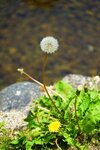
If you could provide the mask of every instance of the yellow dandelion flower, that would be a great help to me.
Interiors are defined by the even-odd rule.
[[[61,126],[61,123],[59,121],[55,121],[55,122],[50,123],[48,126],[50,132],[57,132]]]

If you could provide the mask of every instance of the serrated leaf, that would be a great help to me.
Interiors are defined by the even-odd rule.
[[[55,85],[54,87],[56,91],[60,94],[66,99],[68,94],[70,94],[72,90],[73,89],[71,85],[63,81],[58,81]]]
[[[98,91],[91,91],[90,95],[92,99],[96,99],[98,96]]]
[[[68,142],[69,145],[74,146],[75,146],[76,142],[74,139],[75,138],[70,137],[70,135],[66,133],[63,134],[63,135],[65,139],[63,140],[67,142]]]
[[[37,128],[32,130],[31,133],[32,136],[35,137],[40,135],[41,134],[40,130],[41,132],[41,128],[37,127]]]
[[[33,150],[31,149],[34,143],[30,141],[26,141],[26,142],[25,146],[26,150]]]
[[[15,145],[19,143],[19,141],[20,140],[16,139],[14,140],[11,142],[9,143],[14,144],[15,144]]]
[[[81,109],[82,114],[82,116],[85,112],[89,107],[90,102],[90,98],[85,96],[82,98],[82,100],[81,104],[79,108]]]
[[[30,121],[27,126],[30,127],[34,127],[34,128],[38,127],[38,123],[35,121]]]
[[[33,114],[32,116],[31,111],[26,118],[25,117],[24,121],[29,122],[32,120],[33,120]]]
[[[96,123],[96,121],[100,121],[100,101],[99,100],[94,103],[92,103],[89,109],[89,111],[93,117],[95,121]]]
[[[96,102],[91,104],[89,109],[84,118],[82,122],[82,128],[84,132],[88,134],[89,133],[93,130],[94,130],[96,125],[100,120],[100,101],[96,101]]]
[[[33,140],[34,144],[38,145],[36,144],[42,145],[43,143],[42,139],[36,138]]]

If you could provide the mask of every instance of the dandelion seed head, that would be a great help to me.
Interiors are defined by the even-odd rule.
[[[49,36],[44,38],[43,38],[41,42],[40,43],[41,50],[48,53],[53,53],[58,50],[59,45],[58,40],[51,36]]]

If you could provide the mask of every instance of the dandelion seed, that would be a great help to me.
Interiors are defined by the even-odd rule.
[[[43,38],[41,42],[40,43],[41,50],[48,53],[52,53],[58,50],[59,44],[58,45],[58,40],[51,36],[50,36]]]
[[[55,121],[55,122],[50,123],[48,126],[50,132],[58,132],[59,128],[61,127],[61,123],[59,121]]]

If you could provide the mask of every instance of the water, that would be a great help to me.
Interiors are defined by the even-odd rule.
[[[74,0],[54,0],[47,3],[40,3],[35,1],[29,0],[15,0],[17,1],[9,0],[3,0],[5,1],[0,0],[0,89],[6,86],[19,81],[30,80],[27,78],[21,75],[17,72],[17,68],[23,67],[26,72],[27,72],[35,78],[41,81],[41,70],[43,59],[44,54],[40,49],[39,43],[43,37],[48,36],[53,36],[58,39],[60,44],[59,51],[52,55],[48,55],[48,62],[46,68],[46,76],[45,81],[47,84],[51,84],[56,81],[60,79],[66,75],[71,73],[80,74],[91,76],[96,75],[100,75],[100,41],[99,43],[100,35],[100,10],[99,12],[100,1],[98,0],[95,1],[93,0],[87,2],[87,0],[78,1]]]

